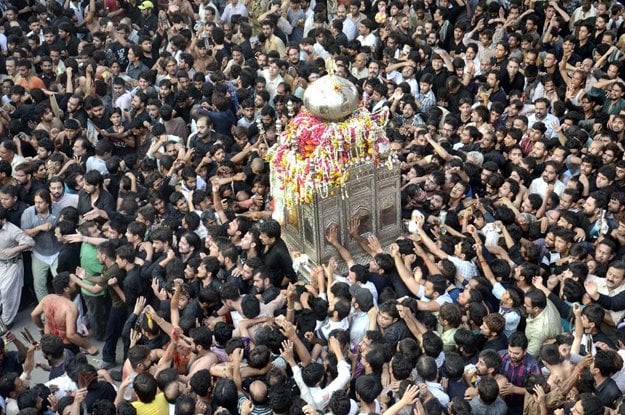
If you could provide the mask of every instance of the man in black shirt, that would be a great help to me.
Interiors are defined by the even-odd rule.
[[[292,266],[292,260],[285,243],[281,238],[281,225],[276,221],[272,219],[261,223],[260,228],[260,238],[265,248],[262,257],[264,263],[269,269],[274,277],[274,285],[282,287],[286,285],[290,282],[295,282],[297,278]]]
[[[497,352],[507,348],[507,341],[502,333],[505,326],[505,319],[500,313],[490,313],[484,317],[482,325],[480,327],[480,333],[485,337],[486,341],[481,349],[485,350],[489,349]]]
[[[124,245],[116,249],[116,265],[122,270],[126,271],[126,276],[123,283],[123,291],[127,308],[133,307],[137,299],[141,296],[147,297],[150,292],[149,280],[142,278],[139,267],[135,265],[135,252],[131,245]]]
[[[149,0],[145,0],[137,7],[141,12],[141,16],[139,20],[139,26],[141,30],[145,34],[149,34],[150,36],[154,36],[158,25],[158,20],[157,16],[154,12],[154,4]]]
[[[115,212],[115,202],[110,193],[103,188],[104,178],[98,170],[93,170],[86,173],[84,177],[84,186],[80,193],[77,207],[79,212],[86,220],[96,220],[103,221],[109,218],[111,213]]]
[[[8,212],[7,220],[17,226],[21,228],[21,218],[22,214],[29,205],[18,199],[18,190],[16,186],[11,184],[6,184],[0,188],[0,203]]]
[[[37,190],[47,188],[44,184],[38,181],[33,180],[32,175],[32,169],[30,163],[24,162],[14,167],[14,177],[18,184],[18,192],[20,200],[29,205],[34,204],[34,196]]]
[[[595,355],[593,361],[590,367],[590,371],[594,378],[596,386],[596,395],[602,405],[612,408],[614,408],[616,402],[621,395],[621,393],[615,381],[610,377],[619,371],[616,361],[618,355],[614,352],[610,351],[598,350]]]

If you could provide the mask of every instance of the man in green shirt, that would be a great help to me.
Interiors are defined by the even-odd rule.
[[[89,221],[84,223],[79,227],[79,231],[82,236],[82,243],[80,251],[80,266],[76,271],[76,275],[81,281],[76,280],[76,282],[81,288],[81,293],[87,305],[90,330],[96,340],[100,341],[104,341],[106,325],[108,318],[110,306],[110,299],[108,295],[108,287],[107,280],[102,274],[104,267],[102,263],[98,260],[96,245],[104,240],[99,237],[99,230],[94,222]]]

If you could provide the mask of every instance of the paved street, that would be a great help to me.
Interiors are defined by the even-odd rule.
[[[39,331],[30,318],[30,314],[31,310],[24,310],[17,315],[14,326],[11,330],[17,338],[23,341],[22,336],[19,334],[22,329],[27,328],[34,337],[37,338]],[[36,367],[33,371],[31,381],[31,385],[38,383],[45,383],[48,379],[48,373]],[[92,343],[100,349],[100,355],[96,356],[88,356],[88,361],[98,369],[102,363],[101,358],[101,350],[104,342],[99,342],[92,339]],[[44,360],[41,351],[36,351],[36,362]],[[14,345],[8,345],[8,350],[15,350]],[[121,356],[121,345],[118,351],[118,356]],[[121,364],[120,359],[122,358],[118,357],[118,363]]]

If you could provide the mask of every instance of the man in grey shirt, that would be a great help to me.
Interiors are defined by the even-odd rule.
[[[48,189],[40,189],[35,193],[34,200],[34,205],[26,209],[22,215],[21,225],[26,234],[34,239],[35,243],[32,256],[32,270],[35,293],[39,301],[48,294],[47,285],[48,270],[54,276],[56,273],[58,254],[60,249],[60,244],[53,232],[53,227],[57,221],[57,217],[51,213],[51,197]]]

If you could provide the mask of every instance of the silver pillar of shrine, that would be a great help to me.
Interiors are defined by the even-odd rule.
[[[367,256],[355,240],[349,237],[348,228],[351,218],[357,216],[360,220],[359,234],[364,235],[372,234],[377,236],[382,246],[389,246],[401,233],[400,171],[398,165],[394,164],[391,169],[384,165],[376,166],[372,162],[349,168],[349,178],[343,192],[337,190],[325,199],[317,194],[311,204],[300,203],[291,208],[285,207],[283,231],[283,237],[292,251],[297,251],[307,255],[315,264],[325,263],[330,256],[337,255],[336,251],[325,239],[326,231],[331,224],[337,224],[339,240],[349,251],[357,262]]]

